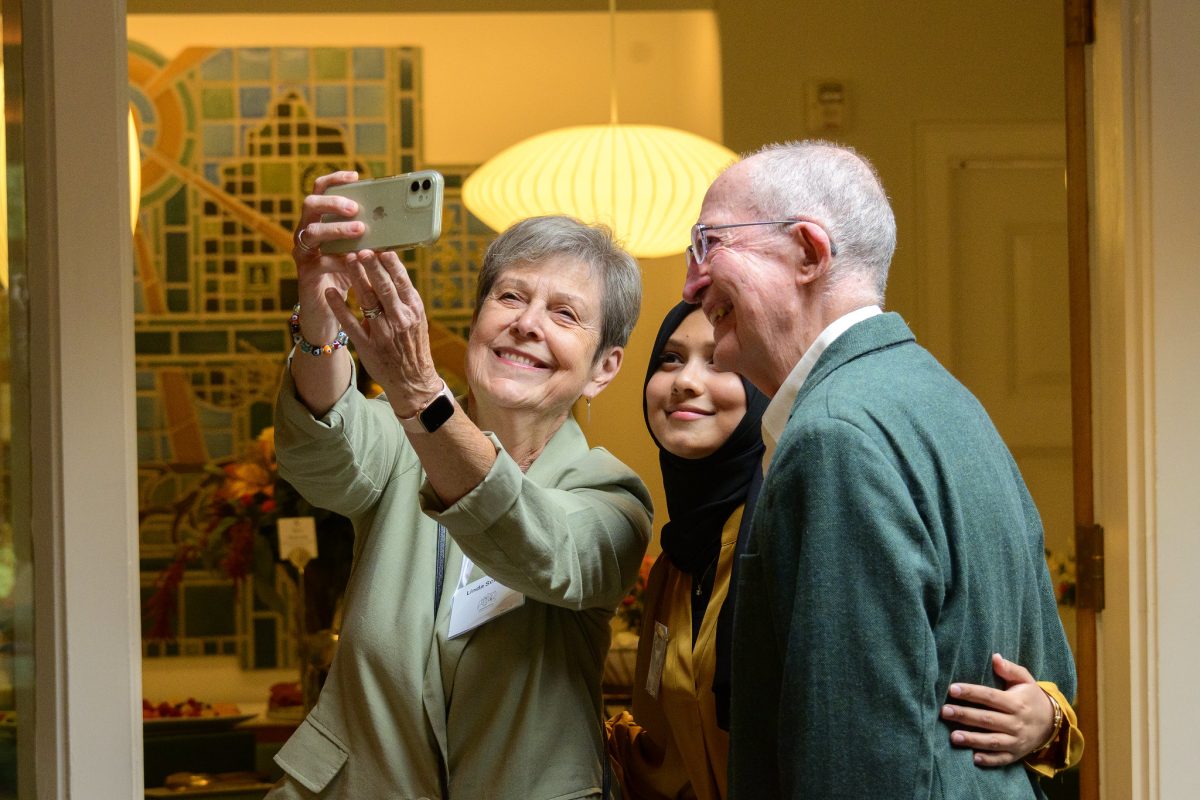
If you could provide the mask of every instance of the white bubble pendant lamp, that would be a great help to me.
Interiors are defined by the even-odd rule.
[[[692,133],[662,126],[621,124],[617,123],[615,78],[612,82],[611,121],[608,125],[586,125],[553,130],[517,143],[490,159],[463,182],[463,202],[474,215],[497,232],[528,216],[562,213],[587,221],[605,223],[632,254],[639,257],[659,257],[682,253],[689,242],[689,230],[696,220],[705,191],[720,171],[736,160],[736,154],[721,145]],[[610,43],[614,40],[615,0],[610,0]]]

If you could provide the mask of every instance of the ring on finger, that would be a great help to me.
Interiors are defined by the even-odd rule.
[[[304,252],[310,254],[319,254],[320,250],[319,243],[317,246],[313,246],[306,243],[304,239],[304,234],[308,228],[302,227],[297,230],[295,241],[298,248]]]
[[[364,308],[360,306],[360,311],[365,319],[374,319],[383,315],[384,313],[382,307],[378,306],[370,308]]]

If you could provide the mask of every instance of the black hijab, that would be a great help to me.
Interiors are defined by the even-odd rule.
[[[740,506],[746,506],[739,529],[737,553],[743,552],[753,514],[753,506],[762,477],[761,462],[764,446],[761,436],[761,418],[770,400],[742,377],[741,381],[746,394],[746,413],[729,437],[714,453],[699,459],[684,458],[666,451],[650,431],[651,437],[658,447],[669,518],[661,533],[662,550],[676,567],[692,576],[694,586],[701,588],[699,608],[693,603],[693,637],[708,602],[712,586],[710,570],[719,555],[722,531],[730,515]],[[728,595],[720,611],[716,641],[717,663],[713,689],[717,696],[717,718],[722,727],[728,729],[728,713],[731,633],[736,591],[736,558]],[[698,310],[698,306],[682,302],[667,312],[654,343],[645,379],[646,384],[656,371],[669,338],[688,315]],[[643,414],[650,429],[643,385]]]

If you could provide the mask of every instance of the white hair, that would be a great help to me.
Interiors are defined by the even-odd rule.
[[[896,244],[896,226],[893,212],[877,172],[867,159],[849,147],[822,140],[808,140],[769,144],[746,156],[753,159],[749,191],[760,214],[769,219],[785,219],[802,215],[811,216],[822,224],[836,247],[837,254],[830,272],[831,283],[836,284],[840,277],[856,274],[869,279],[881,303],[885,292],[889,268]]]

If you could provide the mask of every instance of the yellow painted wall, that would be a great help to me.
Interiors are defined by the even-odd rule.
[[[723,54],[724,129],[727,146],[741,152],[771,141],[814,135],[805,126],[805,83],[826,79],[839,79],[847,88],[848,124],[843,131],[826,135],[860,149],[876,164],[893,203],[898,223],[898,242],[887,303],[916,324],[916,281],[920,266],[914,244],[916,233],[916,127],[922,123],[1060,121],[1064,118],[1062,4],[1043,0],[1013,0],[1000,3],[977,0],[838,0],[785,2],[781,0],[716,0]]]

